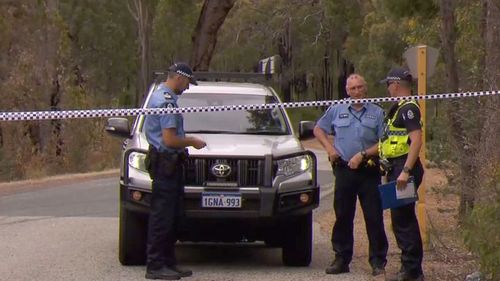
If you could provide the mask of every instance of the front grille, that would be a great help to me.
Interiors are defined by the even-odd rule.
[[[219,184],[222,186],[232,186],[230,185],[241,187],[262,186],[264,177],[264,159],[243,159],[221,158],[206,158],[188,157],[186,164],[186,185],[191,186],[205,186],[210,185],[215,186]],[[231,173],[226,178],[217,178],[212,172],[212,167],[217,164],[225,164],[231,167]]]

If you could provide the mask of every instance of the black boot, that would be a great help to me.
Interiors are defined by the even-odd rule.
[[[193,273],[192,270],[186,269],[181,268],[176,265],[172,265],[174,266],[169,266],[170,269],[176,272],[182,277],[187,277],[192,276]]]
[[[179,280],[182,276],[177,272],[165,266],[164,266],[159,269],[155,270],[153,270],[147,269],[145,277],[147,279],[151,279],[170,280]]]
[[[389,281],[423,281],[424,279],[423,273],[417,276],[416,277],[412,276],[406,272],[402,271],[401,271],[396,274],[387,278],[386,280]]]
[[[349,272],[349,265],[342,260],[343,259],[336,258],[328,268],[326,268],[325,273],[328,274],[338,274],[345,273]]]

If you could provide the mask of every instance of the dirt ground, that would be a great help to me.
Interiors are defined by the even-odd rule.
[[[465,280],[467,275],[479,270],[476,258],[465,248],[458,225],[458,197],[450,192],[444,172],[439,168],[426,169],[424,180],[426,188],[426,202],[427,224],[429,243],[425,249],[423,266],[426,280],[454,281],[459,280]],[[355,245],[353,261],[352,265],[370,272],[368,261],[368,244],[362,211],[358,203],[355,221]],[[398,248],[391,228],[390,211],[384,211],[384,217],[385,227],[389,242],[388,263],[386,269],[387,273],[397,272],[399,268],[400,252]],[[333,211],[329,213],[324,213],[320,219],[321,230],[330,233],[335,219]],[[306,148],[322,149],[320,145],[314,141],[308,141],[303,143]]]

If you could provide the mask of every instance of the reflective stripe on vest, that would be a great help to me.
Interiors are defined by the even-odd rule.
[[[382,159],[399,157],[409,153],[408,134],[406,128],[398,128],[392,125],[397,117],[400,109],[407,104],[413,104],[419,108],[419,105],[414,101],[402,101],[398,104],[398,108],[392,118],[388,120],[384,131],[384,135],[383,140],[379,140],[379,154]]]

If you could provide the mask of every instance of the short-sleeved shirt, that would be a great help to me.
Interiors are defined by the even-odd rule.
[[[165,145],[162,138],[162,129],[176,128],[176,135],[183,138],[185,135],[183,124],[183,118],[182,114],[162,114],[160,115],[147,115],[145,118],[144,127],[143,127],[148,143],[161,152],[174,152],[183,151],[183,149],[171,148]],[[176,108],[178,107],[177,103],[178,97],[172,90],[162,83],[153,93],[149,101],[148,108]]]
[[[419,108],[415,104],[411,103],[407,103],[402,106],[398,112],[398,115],[394,121],[392,126],[399,128],[406,128],[408,132],[421,129],[421,114]],[[390,120],[394,115],[399,106],[396,104],[391,107],[389,111],[387,118]]]
[[[365,150],[378,143],[379,140],[383,135],[384,110],[379,106],[374,104],[365,103],[360,111],[356,111],[350,104],[340,104],[331,106],[322,117],[318,120],[317,125],[328,134],[334,134],[334,140],[333,146],[338,152],[340,156],[344,161],[348,161],[358,152]]]

